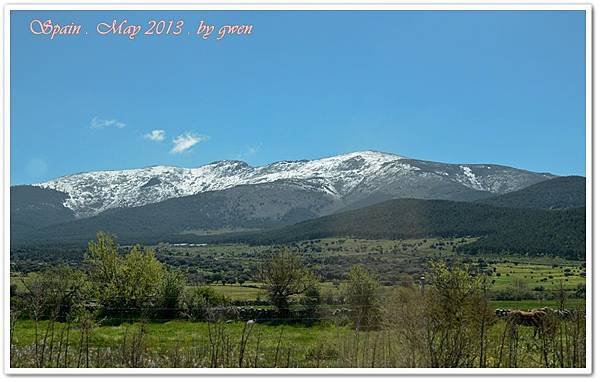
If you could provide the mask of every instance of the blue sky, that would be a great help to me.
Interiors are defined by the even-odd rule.
[[[20,12],[11,15],[11,184],[33,183],[76,172],[142,167],[162,164],[195,167],[220,159],[241,159],[255,166],[286,159],[309,159],[368,149],[390,152],[413,158],[455,163],[494,163],[564,175],[585,173],[585,13],[573,11],[413,12],[205,12],[178,11],[166,12]],[[184,32],[178,36],[98,36],[95,31],[96,24],[116,19],[145,25],[149,19],[184,19]],[[31,19],[81,24],[88,35],[49,38],[28,32]],[[218,27],[225,24],[253,24],[252,35],[203,39],[186,33],[195,29],[200,20]]]

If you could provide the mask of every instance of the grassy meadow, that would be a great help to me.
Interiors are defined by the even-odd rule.
[[[38,303],[52,283],[46,284],[44,272],[12,272],[11,293],[25,301],[24,308],[11,310],[11,363],[15,367],[581,367],[585,361],[585,263],[551,256],[532,257],[516,254],[494,254],[471,256],[455,251],[458,244],[473,241],[477,238],[400,240],[364,240],[336,238],[300,242],[282,246],[251,246],[243,244],[192,246],[163,244],[147,248],[151,256],[144,261],[156,261],[157,267],[141,274],[156,272],[175,275],[181,284],[181,294],[169,309],[161,313],[129,315],[104,309],[102,299],[106,286],[99,289],[99,294],[65,319],[59,319],[61,307],[49,316],[44,307],[32,314],[26,302]],[[279,308],[272,298],[270,284],[259,276],[262,264],[281,251],[293,254],[301,271],[311,275],[317,295],[307,299],[308,292],[288,294],[287,316],[275,315]],[[541,332],[529,325],[518,325],[495,316],[494,309],[513,309],[527,311],[545,307],[573,312],[567,319],[553,315]],[[440,342],[439,355],[417,344],[428,339]],[[447,294],[446,288],[454,284],[453,277],[466,294],[462,297]],[[445,333],[455,333],[463,345],[450,346],[443,341]],[[349,293],[358,281],[361,291],[372,290],[366,300],[360,291],[354,300]],[[435,270],[431,264],[455,264],[446,270]],[[124,269],[143,265],[141,256],[127,265]],[[436,298],[457,298],[456,304],[436,302]],[[363,270],[363,280],[352,279],[357,267]],[[118,302],[119,306],[135,305],[139,295],[130,303]],[[71,270],[86,280],[86,273]],[[134,279],[133,290],[141,288]],[[356,313],[362,311],[366,316],[357,318]],[[433,310],[428,304],[442,304]],[[432,327],[423,325],[427,322],[437,323]],[[463,354],[462,346],[472,355]],[[39,284],[40,292],[31,287]]]

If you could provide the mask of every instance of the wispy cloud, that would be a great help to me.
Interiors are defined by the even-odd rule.
[[[144,135],[144,138],[154,141],[155,141],[159,142],[164,140],[167,133],[163,130],[152,130],[151,132]]]
[[[91,121],[89,126],[93,129],[101,129],[113,127],[118,128],[120,129],[125,127],[127,125],[126,124],[122,122],[115,119],[102,119],[98,117],[94,117]]]
[[[258,144],[250,146],[246,146],[246,150],[238,155],[236,159],[243,160],[247,160],[256,155],[260,150],[262,146],[262,142]]]
[[[186,133],[181,135],[180,135],[173,139],[173,146],[170,152],[173,154],[188,152],[191,148],[199,142],[206,141],[210,138],[208,136],[198,135],[191,133]]]

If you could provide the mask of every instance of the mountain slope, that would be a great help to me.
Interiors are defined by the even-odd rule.
[[[477,203],[491,205],[500,207],[521,208],[548,209],[563,209],[585,207],[586,203],[586,181],[585,177],[577,176],[567,176],[565,177],[559,177],[541,182],[530,186],[520,190],[476,201]]]
[[[334,237],[349,237],[369,239],[396,239],[438,237],[483,236],[480,240],[466,247],[467,249],[497,252],[507,250],[523,253],[538,254],[543,253],[578,258],[585,258],[585,208],[553,211],[526,209],[504,208],[471,203],[436,200],[396,199],[360,209],[322,217],[266,232],[224,235],[212,238],[213,241],[241,241],[257,244],[269,244]],[[187,235],[178,239],[194,241],[194,237]]]
[[[469,165],[447,164],[409,159],[396,155],[372,151],[364,151],[315,160],[283,161],[260,167],[252,167],[241,161],[222,161],[192,169],[162,166],[131,170],[91,172],[65,176],[40,184],[44,188],[54,189],[69,194],[64,206],[72,209],[77,217],[89,217],[113,208],[135,207],[155,203],[169,199],[206,192],[230,189],[237,186],[264,184],[279,181],[290,181],[301,187],[338,199],[345,205],[358,204],[377,195],[386,199],[404,197],[459,200],[472,200],[517,190],[538,182],[552,178],[551,174],[541,174],[503,166],[475,164]]]
[[[585,208],[554,210],[498,207],[478,203],[415,199],[396,199],[354,210],[326,215],[337,209],[341,202],[316,190],[307,190],[301,185],[286,181],[265,184],[240,186],[226,190],[202,193],[192,196],[170,199],[163,202],[132,208],[112,209],[93,217],[74,220],[26,231],[13,230],[11,245],[59,244],[84,244],[101,230],[117,234],[121,243],[196,242],[247,242],[253,244],[269,244],[340,236],[373,239],[403,239],[407,238],[480,236],[480,240],[466,246],[464,250],[491,252],[509,251],[533,254],[543,253],[578,258],[585,257]],[[53,194],[58,203],[65,197]]]
[[[73,211],[63,205],[68,197],[68,194],[59,191],[32,186],[16,186],[10,188],[11,235],[20,235],[30,231],[30,230],[53,224],[67,222],[75,219]]]
[[[192,232],[196,235],[203,235],[215,232],[252,230],[284,226],[320,216],[327,210],[335,208],[336,200],[330,196],[314,190],[308,190],[287,180],[265,184],[240,186],[221,191],[206,192],[195,195],[170,199],[161,202],[138,207],[111,209],[95,216],[61,224],[56,224],[35,230],[24,235],[13,235],[12,244],[40,242],[84,243],[94,238],[98,231],[106,231],[117,235],[121,242],[128,242],[160,239],[166,235]]]

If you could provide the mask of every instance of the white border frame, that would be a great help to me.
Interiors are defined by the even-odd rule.
[[[88,3],[52,4],[33,2],[26,4],[5,4],[3,15],[3,91],[3,125],[2,208],[2,233],[1,244],[4,256],[3,268],[4,294],[4,327],[3,346],[4,373],[14,375],[147,375],[151,374],[168,375],[315,375],[497,375],[590,375],[592,371],[592,343],[594,335],[592,321],[592,276],[589,270],[593,267],[592,215],[593,211],[592,176],[592,10],[591,4],[402,4],[387,0],[371,4],[353,0],[348,1],[330,0],[325,3],[313,0],[302,3],[267,0],[259,2],[240,0],[234,3],[221,3],[217,1],[198,4],[144,4],[140,3],[128,4],[111,3],[101,4]],[[9,319],[10,261],[10,106],[10,12],[20,10],[78,10],[82,11],[109,10],[121,11],[130,10],[270,10],[397,10],[486,10],[490,11],[513,10],[577,10],[586,12],[586,218],[586,268],[588,272],[586,279],[586,367],[557,369],[537,368],[437,369],[419,368],[307,368],[292,369],[278,368],[224,368],[220,369],[174,368],[143,369],[139,368],[107,368],[85,369],[57,368],[53,369],[19,368],[10,367]]]

